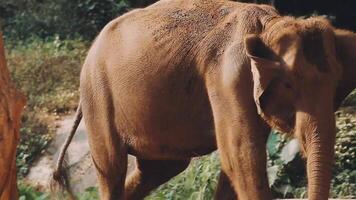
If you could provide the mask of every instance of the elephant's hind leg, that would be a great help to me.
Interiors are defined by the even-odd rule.
[[[91,152],[93,161],[95,167],[98,180],[99,187],[100,193],[100,200],[124,200],[124,184],[126,176],[127,164],[127,154],[125,149],[119,147],[117,148],[113,146],[109,146],[101,147],[95,145],[95,147],[91,148]],[[102,143],[104,141],[97,141],[98,143]]]
[[[124,199],[124,184],[126,176],[127,164],[127,151],[125,146],[122,142],[118,137],[117,133],[108,126],[108,122],[102,122],[99,118],[93,121],[89,120],[87,124],[88,124],[90,128],[88,128],[89,134],[88,133],[92,159],[95,167],[97,176],[100,193],[100,200],[119,200]]]
[[[115,126],[114,118],[110,98],[104,93],[98,93],[102,91],[98,91],[96,96],[90,95],[88,91],[82,99],[82,108],[86,126],[88,130],[88,136],[91,155],[96,171],[101,200],[120,200],[124,199],[124,185],[126,176],[127,164],[127,149],[118,132]]]
[[[137,159],[137,163],[135,171],[132,172],[125,185],[125,195],[127,200],[136,200],[143,199],[149,192],[178,174],[186,169],[189,164],[190,160],[178,160],[180,161],[172,160],[161,161],[159,160],[145,160]]]

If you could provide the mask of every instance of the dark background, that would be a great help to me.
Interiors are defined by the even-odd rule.
[[[351,30],[356,31],[356,0],[331,0],[333,1],[327,0],[257,0],[256,3],[265,3],[274,5],[278,9],[281,14],[286,15],[303,16],[308,15],[306,16],[315,15],[324,15],[328,16],[331,21],[333,21],[334,25],[340,28],[350,29]]]

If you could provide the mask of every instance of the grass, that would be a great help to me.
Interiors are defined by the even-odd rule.
[[[48,200],[50,199],[50,195],[48,193],[44,193],[37,190],[35,188],[28,185],[22,182],[18,182],[19,196],[19,200]]]
[[[30,185],[26,184],[22,182],[19,182],[18,186],[20,195],[19,196],[19,200],[49,200],[51,199],[51,195],[49,193],[43,192],[40,191]],[[77,200],[98,200],[99,198],[97,189],[93,187],[89,187],[91,188],[87,188],[83,193],[77,195]]]

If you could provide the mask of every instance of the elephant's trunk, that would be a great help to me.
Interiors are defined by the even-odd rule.
[[[308,190],[308,194],[309,200],[328,200],[332,171],[332,167],[334,160],[335,129],[335,118],[333,112],[332,104],[330,102],[330,106],[322,108],[318,106],[312,110],[297,112],[296,120],[296,134],[301,140],[304,153],[307,158]]]

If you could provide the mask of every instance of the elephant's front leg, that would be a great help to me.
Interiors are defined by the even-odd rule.
[[[217,188],[215,192],[214,200],[237,200],[239,199],[236,194],[235,190],[233,187],[229,178],[225,173],[223,170],[221,170]]]
[[[215,89],[209,92],[210,99],[212,106],[215,124],[216,133],[218,148],[222,165],[222,169],[231,181],[234,188],[238,195],[239,199],[246,200],[265,200],[272,199],[267,177],[266,168],[266,141],[270,130],[260,118],[258,114],[252,97],[248,97],[249,92],[242,89],[239,92],[245,96],[238,95],[235,87],[227,88],[225,87]]]

